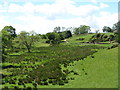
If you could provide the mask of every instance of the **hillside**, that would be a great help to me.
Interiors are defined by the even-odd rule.
[[[17,48],[13,51],[10,50],[8,51],[9,55],[4,63],[2,63],[2,67],[3,69],[1,74],[3,75],[2,83],[2,87],[5,88],[57,88],[117,88],[118,84],[118,47],[116,47],[116,43],[110,43],[109,41],[100,43],[92,44],[94,43],[87,43],[91,37],[96,34],[85,34],[83,35],[74,35],[70,38],[63,40],[65,41],[59,44],[61,45],[54,46],[48,45],[50,44],[45,43],[46,39],[42,39],[35,43],[35,47],[33,48],[31,53],[26,53],[27,50],[23,48],[22,50]],[[107,35],[111,35],[113,33],[104,33]],[[84,38],[84,40],[77,40],[80,38]]]

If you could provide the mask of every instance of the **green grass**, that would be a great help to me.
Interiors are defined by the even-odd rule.
[[[24,54],[18,55],[14,54],[7,57],[6,62],[5,61],[2,65],[4,69],[5,67],[3,74],[8,76],[4,77],[6,78],[3,78],[3,87],[6,86],[8,86],[11,88],[15,85],[10,83],[12,83],[11,81],[16,82],[19,82],[15,80],[12,79],[15,78],[17,76],[22,77],[22,75],[26,75],[30,76],[30,79],[28,77],[27,79],[34,81],[35,80],[39,78],[39,80],[45,78],[50,79],[50,75],[51,76],[57,80],[60,78],[61,80],[61,77],[60,75],[64,75],[62,77],[66,77],[67,74],[64,74],[61,70],[61,64],[66,66],[67,64],[76,60],[78,60],[94,53],[96,52],[94,50],[93,52],[93,47],[89,46],[70,46],[54,46],[49,47],[44,47],[36,48],[33,52],[29,53],[25,52]],[[8,81],[10,84],[8,85]],[[16,85],[18,83],[14,84]],[[11,79],[8,78],[10,77]],[[26,80],[21,80],[24,81]],[[16,79],[18,80],[18,78]],[[56,81],[58,82],[60,81]],[[17,66],[19,67],[16,67]],[[34,78],[35,76],[35,79]]]
[[[75,66],[71,68],[70,66],[70,68],[75,70],[76,71],[80,73],[80,76],[75,76],[76,78],[76,80],[72,81],[71,82],[69,85],[65,85],[68,87],[89,88],[117,88],[118,86],[118,58],[117,51],[118,53],[118,48],[113,48],[115,49],[107,50],[100,50],[97,54],[96,52],[93,56],[96,58],[91,58],[90,56],[85,59],[84,61],[80,61],[73,64],[77,64]],[[80,69],[84,69],[82,68],[86,69],[84,71],[86,72],[84,72]],[[86,73],[87,73],[87,75],[83,74]],[[82,63],[83,65],[80,64]]]
[[[40,88],[117,88],[118,86],[118,48],[113,48],[115,49],[111,49],[109,50],[103,49],[99,51],[93,55],[95,57],[93,58],[90,56],[88,56],[85,60],[81,61],[75,61],[73,65],[75,66],[69,66],[68,69],[71,70],[72,70],[78,73],[80,75],[75,75],[71,74],[67,77],[72,77],[76,79],[74,80],[70,80],[69,83],[63,86],[56,85],[52,86],[54,85],[44,86],[37,86]],[[84,71],[82,70],[83,68],[84,70]],[[87,73],[87,75],[84,74]]]
[[[45,44],[46,39],[40,39],[38,43],[37,41],[35,44],[36,47],[46,47],[50,45],[46,43]]]
[[[62,67],[63,69],[67,69],[70,71],[74,70],[73,71],[73,73],[68,74],[67,78],[74,78],[74,80],[69,80],[69,83],[66,84],[62,86],[57,85],[53,85],[49,84],[48,86],[38,85],[38,88],[117,88],[118,86],[118,48],[108,49],[104,49],[100,48],[102,49],[97,49],[98,52],[94,53],[93,55],[89,56],[83,60],[78,61],[74,61],[74,63],[70,63],[70,66],[67,66],[67,68],[63,67],[63,64]],[[87,49],[85,51],[79,52],[81,51],[80,47],[78,48],[74,48],[79,45],[81,46],[85,46],[85,45],[84,43],[83,45],[79,43],[82,42],[88,42],[90,37],[94,35],[95,34],[87,34],[83,35],[77,35],[79,36],[74,35],[74,36],[68,39],[65,40],[68,42],[60,43],[64,46],[54,47],[49,47],[49,44],[45,43],[46,40],[45,39],[38,41],[40,42],[35,43],[35,47],[37,48],[36,51],[34,47],[32,50],[32,53],[27,53],[25,50],[24,52],[22,51],[15,53],[16,52],[9,53],[9,60],[8,58],[7,62],[3,63],[2,66],[10,66],[8,65],[17,66],[22,66],[22,68],[19,68],[19,72],[24,72],[24,69],[31,71],[39,66],[48,62],[52,62],[53,64],[54,59],[62,61],[64,59],[71,58],[72,60],[75,59],[71,57],[78,57],[83,54],[81,53],[83,52],[85,53]],[[113,45],[114,44],[107,44],[109,42],[106,42],[106,44],[86,44],[87,46],[86,47],[92,48],[97,46],[109,47]],[[8,69],[4,69],[4,71],[1,71],[2,73],[7,75],[11,75],[12,70],[14,71],[18,70],[18,69],[14,68],[6,68]],[[13,88],[13,86],[18,86],[17,83],[13,85],[14,84],[10,84],[6,83],[2,86],[7,86],[11,88]],[[20,73],[20,74],[12,77],[13,78],[23,78],[24,75]],[[26,87],[33,87],[33,85],[27,82]],[[75,40],[79,38],[85,38],[85,39],[81,41],[79,40]],[[105,33],[108,35],[112,34],[114,33]],[[74,75],[74,72],[78,73],[78,75]],[[23,88],[23,84],[18,87]],[[65,46],[64,45],[68,45],[67,47]],[[48,57],[43,57],[46,56]]]
[[[41,88],[117,88],[118,86],[118,48],[114,48],[109,50],[108,49],[104,49],[98,50],[98,52],[94,54],[87,57],[86,59],[78,61],[74,61],[74,63],[71,63],[71,66],[68,66],[67,69],[72,70],[75,72],[76,72],[80,75],[75,75],[72,73],[71,72],[68,76],[68,78],[74,78],[74,80],[69,80],[69,83],[62,86],[56,85],[41,86],[39,85],[36,87]],[[27,87],[31,87],[33,85],[31,84],[26,84]],[[94,56],[94,58],[93,58],[90,56]],[[87,73],[87,75],[84,74]],[[65,69],[64,67],[63,69]],[[21,85],[20,87],[22,87]]]
[[[91,37],[97,33],[92,33],[94,34],[84,34],[78,35],[74,35],[70,38],[66,39],[66,42],[62,43],[62,45],[82,45],[81,42],[88,42]],[[99,46],[111,46],[113,44],[98,44]],[[115,33],[103,33],[106,35],[110,35]],[[80,39],[78,38],[84,38],[84,40],[77,40],[75,39]],[[107,42],[103,42],[105,43],[109,43],[108,40]],[[103,34],[102,32],[101,34]],[[97,44],[96,44],[96,45],[97,45]]]
[[[78,43],[78,42],[87,42],[89,40],[89,38],[91,38],[91,36],[93,36],[94,34],[73,35],[72,37],[65,40],[67,41],[65,44],[69,44],[70,42],[71,44]],[[82,41],[76,40],[76,39],[79,39],[79,38],[85,38],[84,40],[81,40]],[[67,43],[67,42],[69,42]]]

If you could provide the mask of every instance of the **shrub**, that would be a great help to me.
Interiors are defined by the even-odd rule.
[[[79,39],[75,39],[78,40],[84,40],[86,38],[77,38]]]

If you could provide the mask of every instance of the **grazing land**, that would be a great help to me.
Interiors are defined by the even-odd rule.
[[[14,89],[20,88],[24,88],[28,89],[33,88],[117,88],[118,86],[118,47],[111,47],[116,45],[118,43],[110,43],[108,42],[110,41],[97,43],[98,44],[87,43],[89,40],[94,34],[87,34],[83,35],[79,35],[71,37],[67,39],[63,42],[58,45],[51,45],[45,42],[46,39],[39,40],[31,50],[31,51],[33,51],[28,53],[26,48],[22,48],[20,49],[18,48],[7,50],[8,55],[5,61],[1,64],[2,66],[2,87],[3,89],[10,88],[16,88]],[[76,40],[80,38],[84,38],[84,40]],[[109,35],[112,33],[105,33]],[[17,44],[14,45],[17,46]]]

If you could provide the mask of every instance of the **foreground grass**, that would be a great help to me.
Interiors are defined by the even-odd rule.
[[[118,86],[118,58],[117,53],[118,55],[118,51],[117,49],[119,48],[114,48],[116,49],[106,50],[101,50],[97,53],[94,54],[94,58],[88,57],[83,61],[76,62],[73,64],[77,64],[73,67],[70,67],[70,69],[72,69],[80,73],[80,76],[73,76],[76,78],[73,82],[72,80],[69,85],[66,86],[68,87],[85,88],[117,88]],[[87,75],[84,74],[87,73]],[[83,69],[85,70],[80,70]],[[81,65],[82,64],[84,65]]]
[[[79,75],[70,74],[68,77],[71,78],[71,77],[75,79],[74,80],[70,80],[69,83],[63,86],[56,85],[52,86],[54,85],[44,86],[38,86],[38,88],[117,88],[118,86],[118,48],[114,48],[114,49],[107,50],[105,49],[101,50],[93,55],[95,57],[93,58],[90,56],[88,56],[85,60],[81,61],[75,61],[73,65],[72,63],[73,66],[66,67],[70,70],[72,70],[78,73]]]
[[[46,85],[38,85],[37,88],[117,88],[118,86],[118,48],[114,48],[112,49],[101,49],[97,51],[99,52],[93,53],[95,54],[89,56],[83,60],[78,61],[74,61],[74,63],[70,63],[70,64],[71,65],[66,67],[68,68],[62,67],[64,69],[68,69],[69,71],[73,71],[73,73],[68,74],[67,78],[72,78],[74,79],[72,80],[70,79],[68,84],[62,85],[51,85],[51,84],[44,86]],[[17,85],[15,85],[6,83],[6,84],[3,85],[3,87],[5,86],[12,87]],[[28,83],[27,85],[26,83],[26,87],[33,87],[32,83]],[[23,88],[23,86],[19,86],[19,88]],[[76,76],[74,73],[75,71],[77,74]]]

